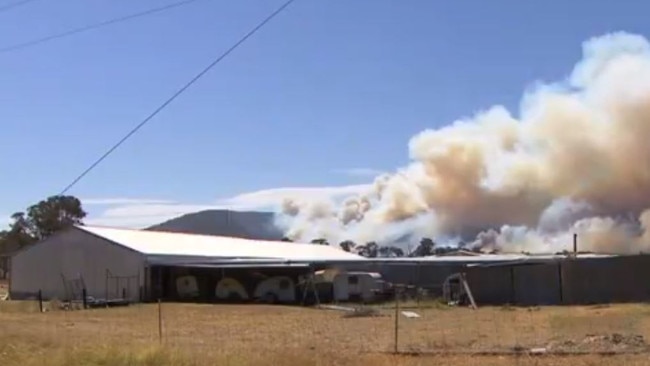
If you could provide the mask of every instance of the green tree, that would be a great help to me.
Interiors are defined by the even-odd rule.
[[[436,244],[432,239],[428,238],[423,238],[418,246],[409,256],[412,257],[419,257],[430,256],[435,254],[435,249]]]
[[[324,245],[329,245],[329,243],[326,239],[320,238],[318,239],[314,239],[309,243],[313,244]]]
[[[403,257],[404,255],[404,251],[400,248],[392,246],[383,246],[379,248],[379,255],[382,257]]]
[[[34,243],[36,240],[33,234],[34,230],[31,224],[23,212],[16,212],[11,217],[11,222],[8,230],[3,230],[0,234],[0,252],[6,253],[15,251],[27,245]]]
[[[8,229],[0,232],[0,251],[16,250],[25,246],[46,238],[58,231],[76,224],[82,224],[86,214],[82,207],[80,200],[72,196],[52,196],[29,207],[26,212],[20,212],[14,213],[11,217],[11,222]]]
[[[370,242],[365,245],[359,246],[357,251],[359,255],[370,258],[374,258],[378,257],[379,253],[379,247],[377,243],[375,242]]]
[[[34,235],[38,241],[48,237],[56,232],[76,224],[82,224],[86,214],[82,207],[81,201],[75,197],[58,195],[47,198],[34,205],[30,206],[27,210],[27,219],[34,230]]]
[[[353,241],[349,240],[346,240],[342,242],[338,245],[342,248],[341,249],[347,252],[351,252],[356,246],[356,245]]]

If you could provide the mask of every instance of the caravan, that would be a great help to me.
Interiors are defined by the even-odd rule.
[[[388,284],[384,281],[379,273],[371,272],[349,272],[330,269],[315,272],[314,281],[317,286],[324,283],[331,283],[332,287],[332,297],[335,302],[371,302],[380,300],[388,288]]]

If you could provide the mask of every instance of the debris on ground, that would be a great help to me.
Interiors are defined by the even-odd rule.
[[[418,313],[411,311],[402,311],[401,314],[406,317],[409,318],[420,318],[420,315]]]
[[[542,355],[547,353],[548,349],[544,347],[540,347],[538,348],[531,348],[528,352],[532,355]]]
[[[588,335],[580,340],[568,340],[552,342],[545,347],[553,352],[631,352],[646,351],[650,350],[650,346],[645,340],[643,335],[633,334],[626,334],[615,333],[603,335]]]
[[[378,309],[369,307],[363,307],[359,308],[354,309],[354,311],[350,312],[346,312],[343,316],[344,318],[367,317],[379,317],[383,316],[381,312]]]
[[[331,305],[327,305],[323,304],[325,305],[320,305],[319,308],[327,310],[332,310],[350,312],[354,312],[356,308],[347,306]]]
[[[371,307],[364,306],[356,307],[345,306],[335,305],[320,305],[319,307],[320,309],[340,311],[344,312],[343,318],[366,317],[376,317],[385,316],[378,309]]]

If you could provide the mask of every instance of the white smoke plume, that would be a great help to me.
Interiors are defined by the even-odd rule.
[[[581,250],[614,253],[634,253],[650,249],[650,194],[650,43],[644,37],[626,33],[615,33],[587,40],[583,46],[583,58],[565,81],[539,86],[524,95],[519,116],[515,116],[502,106],[495,106],[480,112],[470,119],[459,120],[441,128],[422,131],[409,141],[410,164],[393,174],[378,177],[370,190],[364,194],[346,199],[343,203],[286,201],[282,211],[288,236],[301,241],[323,236],[333,244],[348,239],[358,242],[397,240],[405,235],[462,238],[476,246],[510,251],[553,252],[572,248],[572,234],[578,232]]]

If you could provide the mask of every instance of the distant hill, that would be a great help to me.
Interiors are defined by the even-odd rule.
[[[157,230],[197,234],[227,236],[250,239],[267,240],[281,240],[283,236],[283,232],[274,225],[274,214],[270,212],[246,211],[212,210],[207,210],[181,216],[147,228],[147,230]]]

